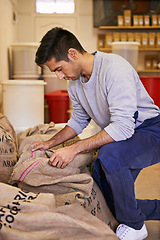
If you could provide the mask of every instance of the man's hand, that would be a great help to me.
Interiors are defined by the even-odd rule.
[[[72,146],[64,147],[59,149],[54,152],[49,160],[49,164],[54,167],[61,168],[63,169],[64,168],[75,158],[76,154],[73,149],[73,144]]]
[[[50,141],[35,141],[37,142],[33,142],[32,145],[33,146],[32,151],[37,151],[35,150],[41,149],[46,150],[50,148]]]
[[[49,164],[54,167],[61,168],[65,168],[67,164],[69,164],[74,159],[77,154],[81,153],[85,153],[93,151],[95,149],[99,148],[105,144],[112,142],[114,142],[114,139],[113,139],[107,134],[105,130],[103,130],[91,137],[84,139],[73,144],[69,146],[61,148],[55,151],[51,157],[49,161]]]
[[[46,141],[36,141],[31,144],[33,146],[32,151],[35,151],[39,149],[42,149],[46,150],[50,148],[58,145],[76,136],[77,136],[77,134],[74,129],[73,129],[70,127],[66,125],[63,129],[53,136],[50,140]]]
[[[67,164],[69,164],[74,159],[77,154],[81,153],[85,153],[93,151],[94,149],[98,149],[99,148],[105,144],[110,143],[116,141],[112,138],[111,138],[109,134],[104,130],[101,131],[93,136],[82,140],[75,143],[69,146],[61,148],[55,151],[49,160],[49,164],[54,167],[61,168],[65,168]],[[34,145],[32,151],[35,151],[39,149],[43,149],[45,150],[57,145],[57,144],[61,143],[61,141],[57,140],[55,145],[54,139],[56,138],[56,134],[53,138],[48,141],[42,142],[35,142],[31,145]],[[63,135],[63,129],[60,134],[60,136]],[[69,127],[65,128],[67,129],[71,128]],[[74,129],[72,132],[74,133]],[[57,136],[59,135],[58,133]]]
[[[76,156],[76,152],[75,154],[74,151],[73,145],[71,146],[69,146],[61,148],[55,151],[52,155],[49,160],[49,164],[54,167],[61,168],[65,168],[67,164],[71,162],[74,158]],[[48,141],[37,141],[32,143],[33,146],[32,151],[37,151],[35,150],[41,149],[46,150],[50,148],[50,142]]]

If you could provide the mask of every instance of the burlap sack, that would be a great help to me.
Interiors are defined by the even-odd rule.
[[[62,206],[66,204],[72,204],[77,202],[85,208],[89,212],[93,215],[100,219],[107,224],[108,224],[114,231],[118,224],[111,213],[107,206],[103,196],[100,190],[94,181],[89,172],[85,166],[92,160],[92,154],[90,153],[77,155],[74,160],[63,169],[59,169],[48,164],[48,158],[53,154],[52,150],[41,151],[31,152],[31,146],[27,145],[24,150],[18,162],[14,168],[10,181],[11,183],[20,182],[18,186],[25,190],[35,192],[45,192],[54,193],[56,197],[56,206]]]
[[[90,239],[95,240],[114,240],[118,239],[114,233],[107,225],[97,218],[88,213],[87,211],[78,204],[74,204],[57,207],[55,205],[55,199],[53,194],[44,194],[42,193],[38,194],[30,193],[32,192],[27,193],[17,188],[10,186],[6,184],[0,183],[1,194],[0,195],[0,240],[59,240],[86,240]]]
[[[18,147],[18,151],[19,155],[23,152],[24,149],[27,144],[31,144],[36,141],[46,141],[63,129],[60,127],[56,127],[54,123],[52,122],[48,123],[50,124],[42,124],[38,125],[33,128],[30,128],[24,131],[17,134]],[[53,149],[55,150],[62,147],[71,145],[72,144],[80,140],[80,139],[78,136],[74,138],[56,146]]]
[[[6,117],[0,113],[0,182],[2,182],[7,183],[13,170],[14,165],[17,163],[17,147],[16,134],[11,124],[7,118],[8,117]]]
[[[75,187],[76,189],[79,187],[81,191],[85,191],[83,193],[88,196],[88,191],[90,192],[92,187],[93,181],[92,177],[88,174],[86,174],[81,171],[92,159],[92,153],[81,154],[77,155],[71,163],[67,165],[64,169],[60,169],[53,167],[48,164],[49,157],[53,154],[53,150],[39,150],[33,153],[31,145],[27,145],[24,150],[19,159],[19,160],[15,166],[10,179],[10,183],[12,184],[18,181],[24,182],[29,185],[37,187],[44,185],[51,185],[59,183],[63,184],[67,189],[71,189]]]
[[[54,133],[55,127],[55,123],[53,122],[48,123],[50,124],[40,124],[35,126],[31,128],[26,129],[26,130],[21,132],[17,134],[18,138],[21,138],[22,139],[27,137],[28,136],[34,135],[41,134],[49,133],[50,134]]]
[[[40,192],[46,193],[50,192],[55,194],[56,204],[57,207],[77,203],[79,203],[85,210],[104,222],[114,231],[115,231],[118,225],[118,223],[113,216],[109,209],[101,192],[99,188],[95,182],[93,182],[93,185],[89,197],[86,197],[82,192],[75,189],[71,191],[68,190],[63,186],[59,184],[49,186],[45,185],[38,187],[34,187],[29,185],[25,183],[20,182],[18,185],[21,189],[27,191],[31,191],[35,193]]]

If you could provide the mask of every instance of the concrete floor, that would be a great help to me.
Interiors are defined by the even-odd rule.
[[[140,199],[160,199],[160,163],[149,167],[148,167],[142,170],[137,179],[135,183],[135,187],[136,197]],[[149,234],[146,240],[160,240],[160,221],[146,221],[145,223]]]

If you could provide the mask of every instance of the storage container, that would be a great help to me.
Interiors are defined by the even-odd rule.
[[[49,109],[49,119],[50,123],[52,121],[55,123],[66,123],[69,119],[69,111],[68,113],[69,107],[69,95],[67,91],[68,90],[58,90],[56,91],[55,91],[48,93],[45,94],[46,101],[48,105]]]
[[[44,88],[45,82],[41,80],[34,80],[30,81],[26,80],[7,80],[9,81],[2,82],[3,90],[3,114],[8,117],[9,120],[17,132],[22,131],[39,124],[43,124],[44,122]]]
[[[39,75],[40,71],[40,67],[35,63],[35,54],[38,47],[38,43],[31,43],[27,42],[29,43],[15,43],[11,45],[11,61],[12,71],[12,75]]]
[[[110,45],[112,45],[112,52],[119,55],[123,57],[128,61],[129,61],[134,68],[137,69],[138,61],[138,49],[139,43],[135,42],[114,42]]]
[[[140,76],[140,78],[144,86],[149,94],[153,99],[155,104],[160,108],[160,76]]]
[[[55,73],[54,73],[47,75],[43,75],[43,79],[47,84],[44,89],[45,93],[47,93],[58,90],[67,90],[68,84],[68,80],[62,79],[61,80],[59,79],[58,78]]]
[[[51,72],[49,68],[45,65],[44,64],[42,68],[43,74],[44,75],[52,75],[56,73],[52,72]]]
[[[41,77],[41,75],[14,75],[11,77],[15,80],[39,80]]]

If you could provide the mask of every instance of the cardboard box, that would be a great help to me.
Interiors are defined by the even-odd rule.
[[[154,32],[150,32],[149,35],[149,39],[148,46],[152,48],[155,48],[155,38],[156,34]]]
[[[99,48],[104,48],[105,36],[104,34],[98,34],[98,41],[97,45],[99,46],[97,46],[99,50]]]
[[[133,26],[138,26],[138,15],[133,15]]]
[[[156,47],[159,48],[160,48],[160,33],[157,33],[156,40]]]
[[[160,15],[158,15],[158,20],[157,18],[158,22],[159,27],[160,25]]]
[[[113,41],[116,42],[120,41],[120,36],[119,32],[114,32],[113,35]]]
[[[143,17],[144,16],[140,15],[138,17],[138,26],[143,26]]]
[[[151,60],[152,58],[152,67],[151,65],[152,69],[158,69],[159,58],[158,55],[154,55],[156,56],[152,56]]]
[[[130,42],[134,42],[134,33],[130,32],[128,32],[128,41]]]
[[[149,15],[144,15],[144,25],[146,26],[150,26],[150,19]]]
[[[142,42],[141,46],[144,48],[147,48],[148,46],[148,33],[144,32],[146,33],[142,33]]]
[[[117,20],[117,25],[119,26],[123,26],[124,24],[124,17],[122,15],[118,15]]]
[[[127,33],[123,32],[121,32],[120,35],[120,39],[122,42],[127,41]]]
[[[137,32],[138,33],[134,33],[134,37],[136,43],[137,41],[140,45],[139,47],[141,47],[141,37],[141,33]]]
[[[152,15],[152,26],[157,26],[158,24],[158,20],[157,15]]]
[[[145,68],[146,70],[151,69],[152,65],[152,61],[151,56],[145,56]]]
[[[112,33],[108,33],[106,34],[105,35],[105,48],[107,48],[111,47],[111,44],[113,40],[113,36]]]
[[[131,10],[124,10],[124,26],[131,26]]]

